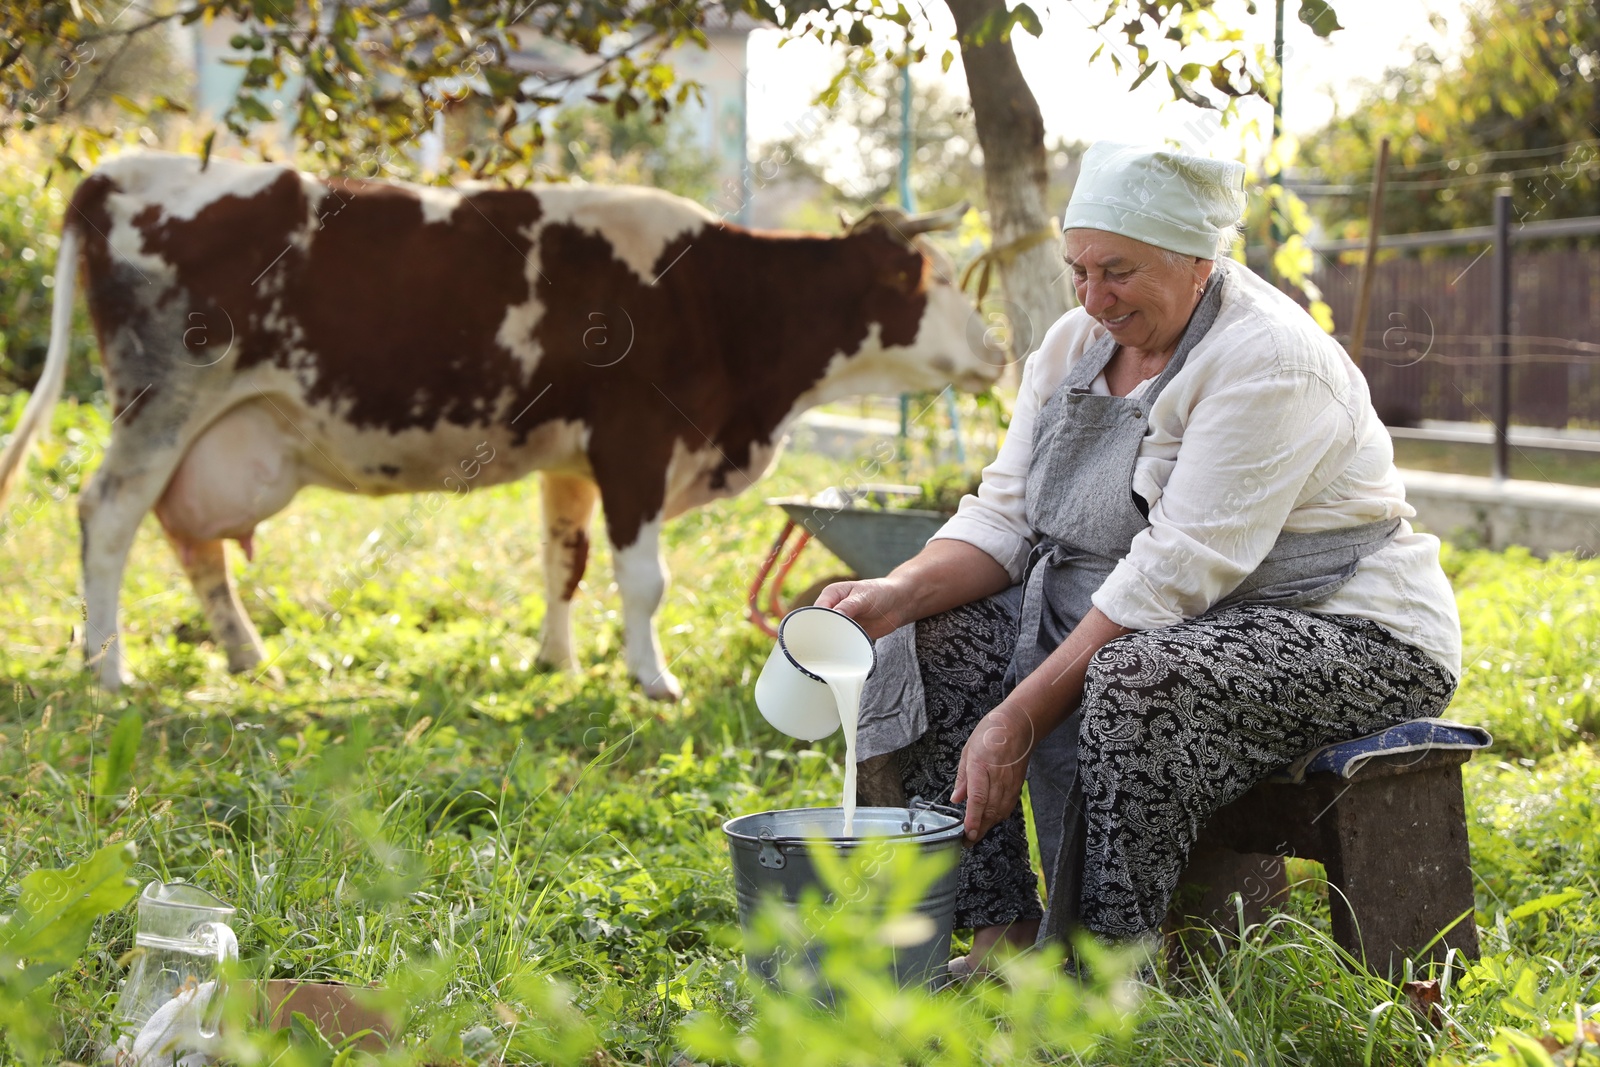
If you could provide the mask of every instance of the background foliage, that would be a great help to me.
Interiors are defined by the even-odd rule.
[[[1496,187],[1512,188],[1517,222],[1600,214],[1600,8],[1593,0],[1492,0],[1469,8],[1466,36],[1456,57],[1443,58],[1424,46],[1407,66],[1390,70],[1348,114],[1339,114],[1305,144],[1303,162],[1316,169],[1317,181],[1358,186],[1350,196],[1317,201],[1331,230],[1338,236],[1364,235],[1371,169],[1381,137],[1392,137],[1389,190],[1385,202],[1385,230],[1396,234],[1489,224]]]
[[[840,94],[837,108],[813,113],[794,136],[757,148],[758,160],[782,160],[781,180],[815,183],[821,196],[815,196],[818,223],[830,208],[839,207],[855,213],[876,203],[899,202],[898,175],[902,121],[902,71],[893,63],[878,63],[861,73],[861,81]],[[936,210],[965,200],[975,205],[984,203],[982,156],[970,104],[943,82],[912,82],[912,195],[917,210]],[[1057,139],[1046,146],[1051,186],[1046,200],[1052,205],[1064,205],[1076,176],[1078,161],[1087,145]]]
[[[47,145],[41,138],[12,137],[8,144],[6,165],[0,167],[0,382],[11,387],[30,386],[42,370],[49,339],[56,251],[60,242],[60,221],[73,184],[50,179],[51,163]],[[85,399],[100,387],[98,361],[88,358],[96,346],[83,300],[75,306],[67,392]]]

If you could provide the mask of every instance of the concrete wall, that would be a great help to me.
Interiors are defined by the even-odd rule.
[[[1449,540],[1468,545],[1499,549],[1513,544],[1525,546],[1536,553],[1575,552],[1585,556],[1600,555],[1600,489],[1520,480],[1495,481],[1488,478],[1402,469],[1408,499],[1417,511],[1416,525]]]

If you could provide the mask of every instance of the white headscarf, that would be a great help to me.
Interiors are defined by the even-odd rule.
[[[1243,164],[1132,144],[1098,141],[1089,148],[1082,159],[1081,171],[1066,210],[1062,229],[1087,228],[1118,234],[1161,248],[1209,259],[1222,252],[1221,242],[1240,219],[1245,207]]]

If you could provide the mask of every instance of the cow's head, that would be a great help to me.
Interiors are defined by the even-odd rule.
[[[912,305],[921,311],[913,336],[896,336],[894,331],[884,330],[879,353],[863,353],[861,372],[880,372],[891,382],[885,391],[939,389],[949,384],[976,393],[997,382],[1004,368],[1004,357],[984,344],[985,334],[972,301],[957,287],[955,266],[949,257],[922,235],[934,230],[955,228],[968,209],[966,202],[937,212],[913,215],[893,206],[876,206],[854,221],[841,216],[847,233],[871,262],[872,291],[868,297],[868,309],[880,323],[896,320],[896,310]]]

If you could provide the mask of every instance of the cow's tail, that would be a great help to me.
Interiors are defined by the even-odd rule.
[[[50,342],[43,372],[0,459],[0,506],[2,506],[26,467],[26,460],[33,442],[43,428],[48,425],[64,384],[69,356],[70,340],[80,243],[78,228],[70,223],[64,227],[56,265]]]

